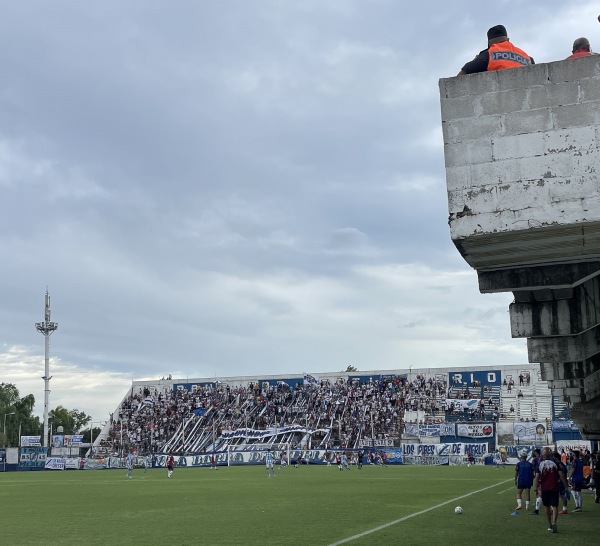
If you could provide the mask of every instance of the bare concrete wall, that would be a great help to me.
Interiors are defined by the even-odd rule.
[[[451,236],[469,263],[478,269],[486,266],[484,241],[473,239],[474,235],[505,233],[505,246],[512,248],[511,263],[535,263],[539,252],[547,258],[547,248],[559,245],[561,249],[553,259],[558,262],[581,256],[584,261],[600,256],[600,193],[598,189],[600,166],[600,55],[585,58],[440,80],[441,105]],[[528,243],[520,244],[517,231],[550,226],[554,228],[529,237]],[[588,245],[582,243],[581,225],[588,234]],[[492,268],[501,265],[491,261]]]

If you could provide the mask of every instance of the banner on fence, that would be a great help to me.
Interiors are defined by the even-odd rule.
[[[441,423],[440,426],[440,436],[455,436],[456,434],[456,428],[455,423]]]
[[[492,423],[478,424],[460,423],[456,425],[456,435],[460,437],[479,438],[483,438],[492,437],[494,432],[494,428]]]
[[[517,444],[526,443],[542,444],[546,442],[546,433],[547,431],[545,423],[535,422],[514,422],[513,427],[514,438]]]
[[[66,458],[65,460],[64,458],[65,464],[65,469],[74,470],[80,469],[80,465],[81,459],[77,458]]]
[[[439,437],[441,434],[441,428],[440,424],[420,424],[418,427],[418,432],[419,436],[428,437]]]
[[[419,436],[419,425],[416,423],[405,423],[404,426],[404,436],[410,436],[415,437],[415,438]]]
[[[488,443],[466,443],[462,444],[465,455],[468,452],[474,457],[476,458],[485,456],[488,452]]]
[[[19,462],[19,467],[23,469],[44,469],[47,455],[47,447],[23,447],[21,450]]]
[[[358,445],[360,447],[367,448],[376,447],[374,448],[393,447],[394,445],[394,438],[386,438],[384,439],[363,439],[359,440]]]
[[[559,452],[562,448],[567,452],[570,450],[576,451],[574,450],[582,451],[586,449],[591,451],[591,441],[583,440],[561,440],[556,442],[557,449]]]
[[[50,470],[65,470],[65,459],[57,457],[47,457],[45,463],[45,469]]]
[[[5,471],[6,459],[6,449],[2,448],[0,448],[0,471]]]

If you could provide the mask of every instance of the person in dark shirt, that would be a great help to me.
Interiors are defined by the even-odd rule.
[[[559,482],[562,482],[566,490],[567,486],[566,479],[562,471],[555,463],[551,450],[546,446],[542,451],[542,460],[538,466],[537,473],[538,482],[541,492],[542,503],[545,507],[548,524],[548,530],[554,533],[557,533],[557,527],[559,495]]]
[[[482,51],[471,61],[465,64],[458,75],[463,75],[495,70],[499,70],[527,66],[534,64],[533,58],[523,51],[512,44],[509,40],[506,29],[503,25],[498,25],[489,29],[487,33],[488,43],[488,48]]]

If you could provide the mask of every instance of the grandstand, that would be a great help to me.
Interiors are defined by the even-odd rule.
[[[543,422],[547,428],[551,420],[568,418],[568,407],[554,399],[547,383],[542,380],[537,366],[519,366],[427,369],[413,370],[376,370],[368,372],[352,372],[272,376],[201,378],[189,380],[165,379],[153,381],[134,381],[94,443],[93,452],[96,457],[121,456],[133,447],[140,453],[169,453],[185,454],[222,453],[232,449],[252,451],[254,445],[288,445],[304,450],[356,449],[362,446],[397,446],[415,437],[415,427],[455,423],[486,424],[494,428],[500,423]]]

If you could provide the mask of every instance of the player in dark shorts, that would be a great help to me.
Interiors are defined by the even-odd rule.
[[[584,478],[583,469],[584,463],[579,450],[575,450],[573,454],[572,467],[571,466],[570,478],[574,501],[575,501],[575,507],[574,512],[582,512],[582,497],[581,492],[584,487]]]
[[[364,454],[362,450],[359,450],[357,456],[357,467],[358,469],[362,469],[363,463],[363,458]]]
[[[568,514],[567,506],[567,502],[570,498],[570,494],[569,490],[565,487],[561,480],[559,483],[559,496],[562,503],[562,509],[559,513],[559,515],[563,515]],[[566,464],[562,461],[561,454],[556,451],[553,453],[554,461],[559,469],[566,476],[568,475]]]
[[[542,505],[541,496],[538,477],[538,473],[539,465],[541,461],[541,456],[539,448],[535,448],[532,455],[531,462],[533,466],[534,478],[534,489],[536,497],[534,510],[531,515],[539,515],[539,510]]]
[[[475,460],[471,452],[467,450],[466,454],[468,463],[468,466],[474,465],[474,462]]]
[[[549,448],[542,449],[542,460],[539,465],[537,474],[541,495],[542,502],[545,508],[548,524],[548,531],[557,533],[558,506],[559,500],[559,483],[561,480],[566,489],[567,485],[566,478],[554,461],[552,453]]]

